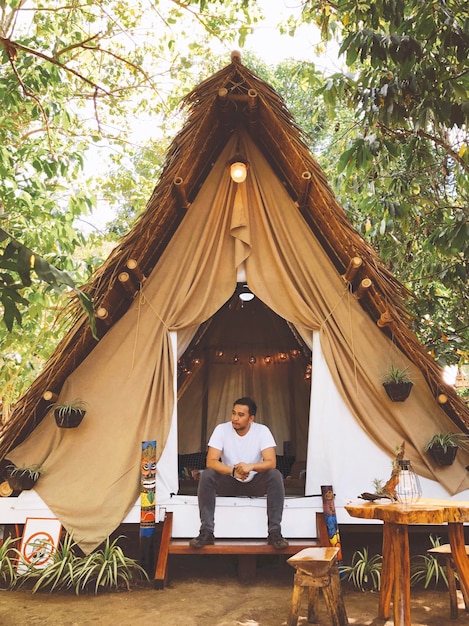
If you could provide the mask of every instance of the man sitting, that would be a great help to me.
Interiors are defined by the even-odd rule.
[[[235,401],[233,405],[231,421],[217,425],[208,443],[206,469],[201,473],[198,489],[198,499],[201,524],[199,536],[190,541],[190,545],[196,549],[214,543],[214,520],[216,496],[267,496],[268,543],[277,549],[287,548],[288,542],[282,537],[281,529],[284,501],[284,486],[282,474],[276,468],[275,441],[270,430],[264,425],[254,422],[257,409],[256,403],[250,397],[244,397]]]

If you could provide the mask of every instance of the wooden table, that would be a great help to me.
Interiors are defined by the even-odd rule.
[[[344,507],[352,517],[381,520],[384,522],[383,533],[383,557],[378,617],[386,619],[390,617],[391,596],[393,601],[393,617],[395,626],[411,626],[410,603],[410,562],[408,532],[408,524],[448,525],[448,534],[452,555],[459,577],[461,587],[469,594],[469,560],[465,551],[464,522],[469,522],[469,501],[462,501],[427,499],[421,499],[416,503],[408,504],[386,501],[380,503],[372,502],[350,503]]]

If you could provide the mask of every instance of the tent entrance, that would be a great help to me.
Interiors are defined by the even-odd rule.
[[[306,462],[310,397],[310,374],[311,352],[288,322],[276,314],[257,297],[245,303],[238,297],[243,285],[239,284],[231,299],[209,320],[199,327],[190,344],[178,361],[178,466],[180,481],[180,493],[196,493],[197,470],[204,468],[207,443],[215,426],[230,419],[233,401],[242,396],[251,396],[258,404],[257,420],[270,428],[277,443],[277,465],[285,477],[293,475],[298,480]],[[304,495],[304,479],[300,489]],[[295,492],[300,487],[295,480]]]

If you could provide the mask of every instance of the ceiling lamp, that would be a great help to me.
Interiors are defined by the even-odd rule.
[[[227,166],[230,170],[230,175],[232,179],[235,183],[241,183],[245,181],[247,176],[247,171],[249,167],[249,164],[246,158],[239,154],[238,154],[228,161]]]
[[[280,360],[284,360],[283,361],[287,360],[288,357],[286,352],[280,352],[279,355]]]
[[[257,360],[255,356],[253,355],[252,354],[249,358],[249,364],[253,365],[255,364]]]
[[[251,301],[255,297],[253,293],[250,290],[246,283],[242,288],[239,294],[238,294],[240,299],[244,302],[246,302]]]
[[[273,361],[272,356],[268,355],[266,355],[264,359],[264,361],[266,365],[270,365],[272,362]]]
[[[235,364],[239,363],[239,359],[240,361],[238,354],[235,354],[233,357],[233,363]]]

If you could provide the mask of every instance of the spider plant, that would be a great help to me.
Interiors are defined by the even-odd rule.
[[[350,581],[354,586],[362,591],[369,590],[379,591],[381,578],[382,556],[378,554],[370,556],[367,547],[360,550],[355,551],[352,557],[351,565],[343,565],[340,572],[345,576],[346,580]]]
[[[0,547],[0,586],[3,588],[12,588],[15,586],[17,579],[16,565],[17,561],[20,556],[20,552],[14,545],[18,540],[18,538],[14,538],[7,536]]]
[[[435,557],[429,554],[417,555],[412,558],[411,569],[411,576],[410,581],[412,586],[424,581],[424,588],[427,589],[433,581],[433,586],[436,588],[441,580],[448,588],[448,581],[446,572],[444,567],[440,565]],[[430,541],[433,548],[441,546],[441,537],[430,535]]]
[[[57,549],[52,553],[52,561],[42,569],[30,570],[27,574],[28,579],[37,580],[32,588],[32,594],[42,589],[46,589],[49,591],[70,589],[74,585],[77,574],[77,570],[81,559],[74,552],[75,543],[71,534],[67,533]]]
[[[116,589],[123,583],[129,591],[130,584],[136,577],[148,579],[146,572],[135,560],[125,556],[121,548],[117,545],[118,537],[111,542],[109,536],[106,541],[103,549],[94,552],[81,560],[77,577],[74,583],[77,595],[82,591],[94,586],[94,592],[97,594],[100,588],[110,589],[114,588]]]

